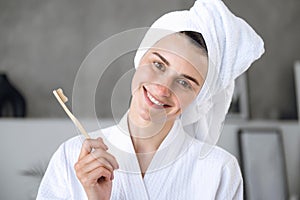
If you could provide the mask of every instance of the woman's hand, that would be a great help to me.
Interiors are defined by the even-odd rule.
[[[112,189],[113,171],[119,167],[117,161],[112,155],[107,152],[108,148],[103,141],[101,137],[97,139],[86,139],[83,144],[79,157],[78,162],[74,165],[76,173],[79,180],[83,186],[89,200],[97,199],[97,200],[101,199],[102,200],[110,199],[111,191]]]

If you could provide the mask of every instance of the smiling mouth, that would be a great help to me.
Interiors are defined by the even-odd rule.
[[[171,106],[166,104],[165,104],[156,99],[155,97],[150,94],[144,86],[143,85],[144,95],[147,103],[151,105],[149,106],[153,106],[157,108],[166,108]]]

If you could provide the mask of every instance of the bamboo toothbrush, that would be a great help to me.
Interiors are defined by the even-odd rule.
[[[71,112],[67,107],[65,104],[68,100],[68,98],[63,94],[63,90],[60,88],[58,89],[53,91],[53,93],[60,104],[63,108],[66,113],[73,122],[75,125],[79,130],[86,138],[90,138],[90,137],[86,131],[78,120]]]

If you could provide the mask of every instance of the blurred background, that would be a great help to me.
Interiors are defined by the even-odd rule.
[[[150,26],[155,19],[168,11],[187,9],[193,5],[194,1],[190,0],[150,0],[89,0],[85,1],[73,0],[8,0],[0,0],[0,114],[0,132],[2,139],[0,147],[0,159],[3,159],[0,175],[4,177],[0,182],[0,199],[20,199],[20,194],[26,199],[34,199],[39,180],[51,155],[60,143],[70,137],[76,135],[76,130],[53,96],[51,91],[61,86],[67,96],[71,97],[76,74],[81,64],[90,51],[101,42],[115,34],[131,29]],[[281,1],[277,0],[223,0],[232,12],[246,20],[264,39],[266,52],[239,81],[237,92],[236,105],[232,105],[230,119],[225,123],[224,132],[220,140],[220,145],[238,157],[241,163],[238,133],[244,128],[265,129],[278,129],[282,136],[284,160],[286,183],[289,196],[296,199],[300,192],[300,130],[298,124],[298,111],[300,83],[297,85],[296,63],[300,58],[300,1],[296,0]],[[113,87],[121,76],[134,66],[132,60],[135,52],[130,52],[112,63],[99,84],[95,99],[98,118],[103,118],[108,125],[112,116],[111,105],[111,98]],[[20,176],[24,178],[20,183],[33,188],[21,189],[19,193],[7,193],[9,187],[13,185],[14,180],[19,180]],[[123,100],[128,98],[128,92],[123,92],[118,98],[121,104],[129,104]],[[85,110],[85,103],[82,99],[82,109]],[[12,160],[5,159],[10,153]],[[273,166],[264,166],[265,171]],[[31,177],[37,177],[36,181],[31,181]],[[4,100],[8,96],[10,101]]]
[[[193,0],[138,1],[134,0],[126,0],[120,1],[90,0],[86,1],[70,0],[46,0],[42,1],[34,0],[21,1],[16,0],[0,1],[0,73],[6,73],[25,98],[27,105],[27,117],[66,117],[50,94],[54,87],[62,87],[67,94],[71,94],[75,75],[82,61],[93,48],[102,41],[117,33],[133,28],[150,26],[153,21],[166,12],[179,9],[186,9],[193,5]],[[262,36],[265,42],[266,53],[260,60],[254,63],[252,68],[248,72],[250,114],[251,118],[267,119],[271,118],[290,119],[297,119],[297,113],[293,68],[294,62],[299,59],[300,45],[300,2],[296,0],[279,1],[257,0],[252,1],[240,0],[225,0],[226,5],[237,15],[242,17]],[[105,118],[110,116],[109,109],[105,111],[105,106],[101,113]]]

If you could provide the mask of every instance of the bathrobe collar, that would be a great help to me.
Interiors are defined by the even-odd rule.
[[[109,152],[115,156],[120,166],[119,171],[129,172],[134,173],[140,173],[140,169],[139,165],[134,148],[130,135],[128,125],[128,111],[114,128],[113,133],[104,133],[107,141],[105,141],[109,148]],[[148,168],[145,177],[149,173],[163,168],[170,165],[182,156],[186,151],[191,144],[192,138],[186,134],[182,127],[181,120],[177,119],[174,123],[172,128],[159,147],[156,152]]]

